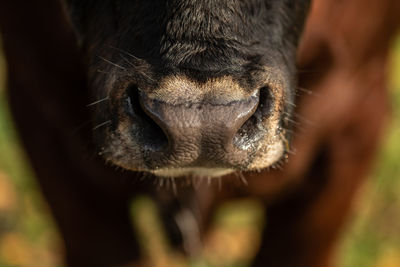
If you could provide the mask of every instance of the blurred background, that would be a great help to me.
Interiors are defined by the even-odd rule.
[[[400,267],[400,36],[393,45],[389,78],[389,90],[392,107],[392,118],[389,124],[375,165],[368,181],[360,191],[344,234],[338,245],[339,249],[335,258],[337,267]],[[24,152],[21,147],[8,110],[5,87],[6,69],[0,46],[0,267],[22,266],[27,267],[33,266],[50,267],[62,266],[63,249],[55,226],[44,201],[41,196]],[[208,247],[198,259],[185,259],[177,253],[172,253],[163,235],[162,230],[158,225],[157,214],[150,199],[140,198],[133,202],[132,208],[137,213],[141,213],[140,220],[134,220],[135,227],[141,229],[143,245],[149,258],[154,254],[158,255],[156,262],[152,262],[150,266],[246,266],[257,247],[263,217],[257,204],[250,201],[242,201],[235,203],[229,203],[221,207],[215,218],[212,233],[207,241]]]

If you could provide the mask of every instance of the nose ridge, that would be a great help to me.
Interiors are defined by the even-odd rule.
[[[177,104],[168,103],[147,97],[144,93],[140,93],[140,103],[142,108],[145,112],[162,130],[167,137],[168,141],[168,146],[161,151],[153,151],[158,154],[153,157],[163,161],[167,160],[169,165],[173,161],[175,165],[184,166],[193,163],[200,158],[216,159],[222,161],[231,153],[240,154],[239,148],[235,148],[234,143],[234,137],[240,128],[253,114],[256,110],[259,102],[259,95],[255,94],[247,99],[232,102],[225,104],[219,104],[204,102]],[[235,154],[235,159],[239,156]]]

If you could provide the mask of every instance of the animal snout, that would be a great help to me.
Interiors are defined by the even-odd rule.
[[[133,80],[114,87],[108,106],[109,113],[103,113],[112,117],[106,127],[95,130],[95,140],[105,140],[99,154],[108,161],[129,170],[149,172],[162,177],[174,177],[192,175],[203,177],[219,176],[239,170],[243,171],[258,170],[272,165],[284,155],[288,142],[286,137],[285,116],[290,113],[283,99],[288,99],[286,87],[278,83],[271,82],[267,79],[260,79],[258,83],[245,83],[229,76],[210,78],[204,81],[195,80],[184,76],[173,75],[160,78],[156,83],[148,83],[138,80]]]
[[[201,101],[168,102],[158,99],[149,97],[145,92],[141,91],[135,86],[130,86],[127,90],[128,101],[131,105],[130,113],[132,117],[141,120],[142,126],[145,130],[142,135],[140,146],[145,152],[146,161],[151,169],[166,168],[198,167],[207,168],[232,168],[232,166],[245,163],[251,147],[248,143],[253,141],[243,133],[247,129],[242,129],[246,123],[255,113],[259,104],[260,94],[258,90],[247,98],[223,103],[208,98]]]

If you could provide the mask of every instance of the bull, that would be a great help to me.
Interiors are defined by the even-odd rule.
[[[44,195],[48,201],[65,243],[68,266],[116,266],[140,263],[139,244],[131,226],[128,211],[130,199],[137,194],[149,194],[167,214],[165,222],[180,247],[181,239],[171,218],[183,208],[202,214],[197,220],[204,232],[217,205],[230,199],[250,196],[262,202],[268,216],[268,224],[252,266],[329,266],[332,249],[349,210],[351,200],[366,174],[374,155],[387,112],[385,85],[385,69],[390,42],[399,24],[396,14],[400,9],[399,2],[394,0],[314,1],[309,15],[310,0],[199,1],[195,0],[173,1],[56,1],[46,0],[36,3],[14,0],[0,3],[0,24],[7,62],[10,105],[19,131]],[[212,185],[196,188],[184,186],[182,181],[221,179],[235,189]],[[153,183],[154,178],[161,184],[173,181],[173,189],[160,190]],[[230,183],[238,175],[247,185]],[[147,177],[130,186],[123,182]]]

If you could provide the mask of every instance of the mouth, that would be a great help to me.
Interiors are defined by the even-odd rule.
[[[95,131],[95,141],[100,149],[99,154],[108,162],[127,170],[151,173],[156,176],[168,178],[179,177],[221,177],[237,171],[257,171],[273,165],[284,155],[287,148],[286,116],[292,112],[285,103],[291,96],[286,83],[273,83],[266,78],[262,78],[262,86],[250,86],[247,91],[234,81],[225,77],[211,81],[205,84],[191,81],[184,77],[168,77],[169,81],[155,87],[148,88],[130,82],[117,84],[106,110],[95,113],[105,117],[98,121],[112,117],[113,123]],[[235,88],[236,94],[228,94],[230,88]]]
[[[180,177],[183,176],[202,177],[209,178],[220,177],[234,172],[235,170],[234,169],[224,168],[215,168],[193,167],[187,167],[185,168],[163,168],[151,171],[153,174],[159,177],[170,178]]]

